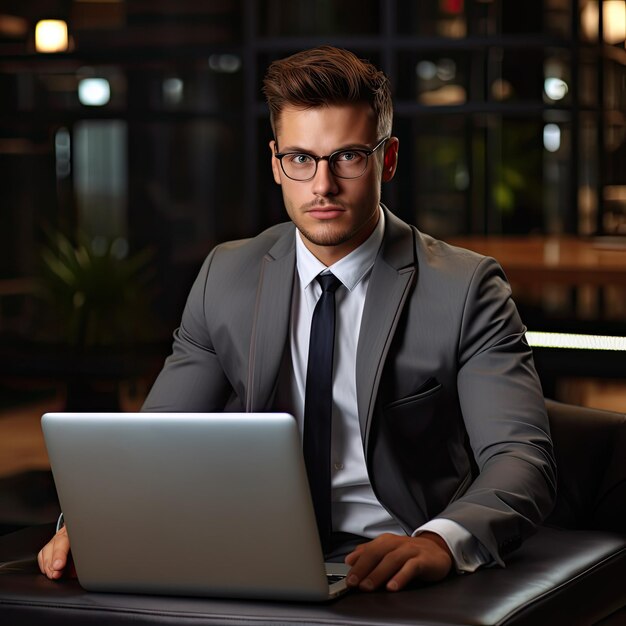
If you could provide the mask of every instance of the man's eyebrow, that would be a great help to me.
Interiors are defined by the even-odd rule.
[[[371,148],[365,144],[356,143],[352,143],[333,149],[331,153],[340,151],[353,150],[368,150]],[[303,153],[317,156],[313,150],[311,150],[297,146],[287,146],[282,148],[278,151],[284,153],[289,153],[293,152],[298,153]]]
[[[280,149],[279,148],[279,152],[292,152],[305,153],[312,154],[312,151],[296,146],[287,146]]]

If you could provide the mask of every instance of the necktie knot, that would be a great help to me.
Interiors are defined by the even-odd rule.
[[[323,293],[327,292],[334,293],[337,289],[342,283],[338,278],[331,273],[321,274],[316,277],[316,278],[322,289]]]

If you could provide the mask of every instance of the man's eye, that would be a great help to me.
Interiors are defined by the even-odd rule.
[[[350,162],[357,161],[363,157],[359,152],[353,151],[344,151],[337,154],[336,157],[336,161]]]
[[[289,160],[292,164],[297,165],[309,165],[313,163],[313,159],[310,155],[304,154],[294,154],[289,156]]]

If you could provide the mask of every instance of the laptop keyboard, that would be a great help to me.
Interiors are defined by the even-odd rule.
[[[344,580],[346,576],[344,575],[331,575],[327,574],[327,580],[329,585]]]

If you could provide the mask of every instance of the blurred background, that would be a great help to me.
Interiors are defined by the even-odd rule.
[[[504,265],[529,334],[546,395],[569,402],[626,411],[626,2],[622,0],[431,0],[408,2],[401,0],[0,0],[0,532],[51,518],[57,510],[38,420],[44,410],[132,410],[140,406],[169,349],[172,330],[177,326],[188,289],[206,254],[219,241],[249,236],[285,218],[280,193],[271,176],[268,143],[272,135],[260,83],[271,60],[324,43],[345,47],[380,66],[391,77],[395,106],[394,134],[401,139],[399,170],[394,181],[384,187],[384,200],[397,215],[433,235],[494,256]]]

